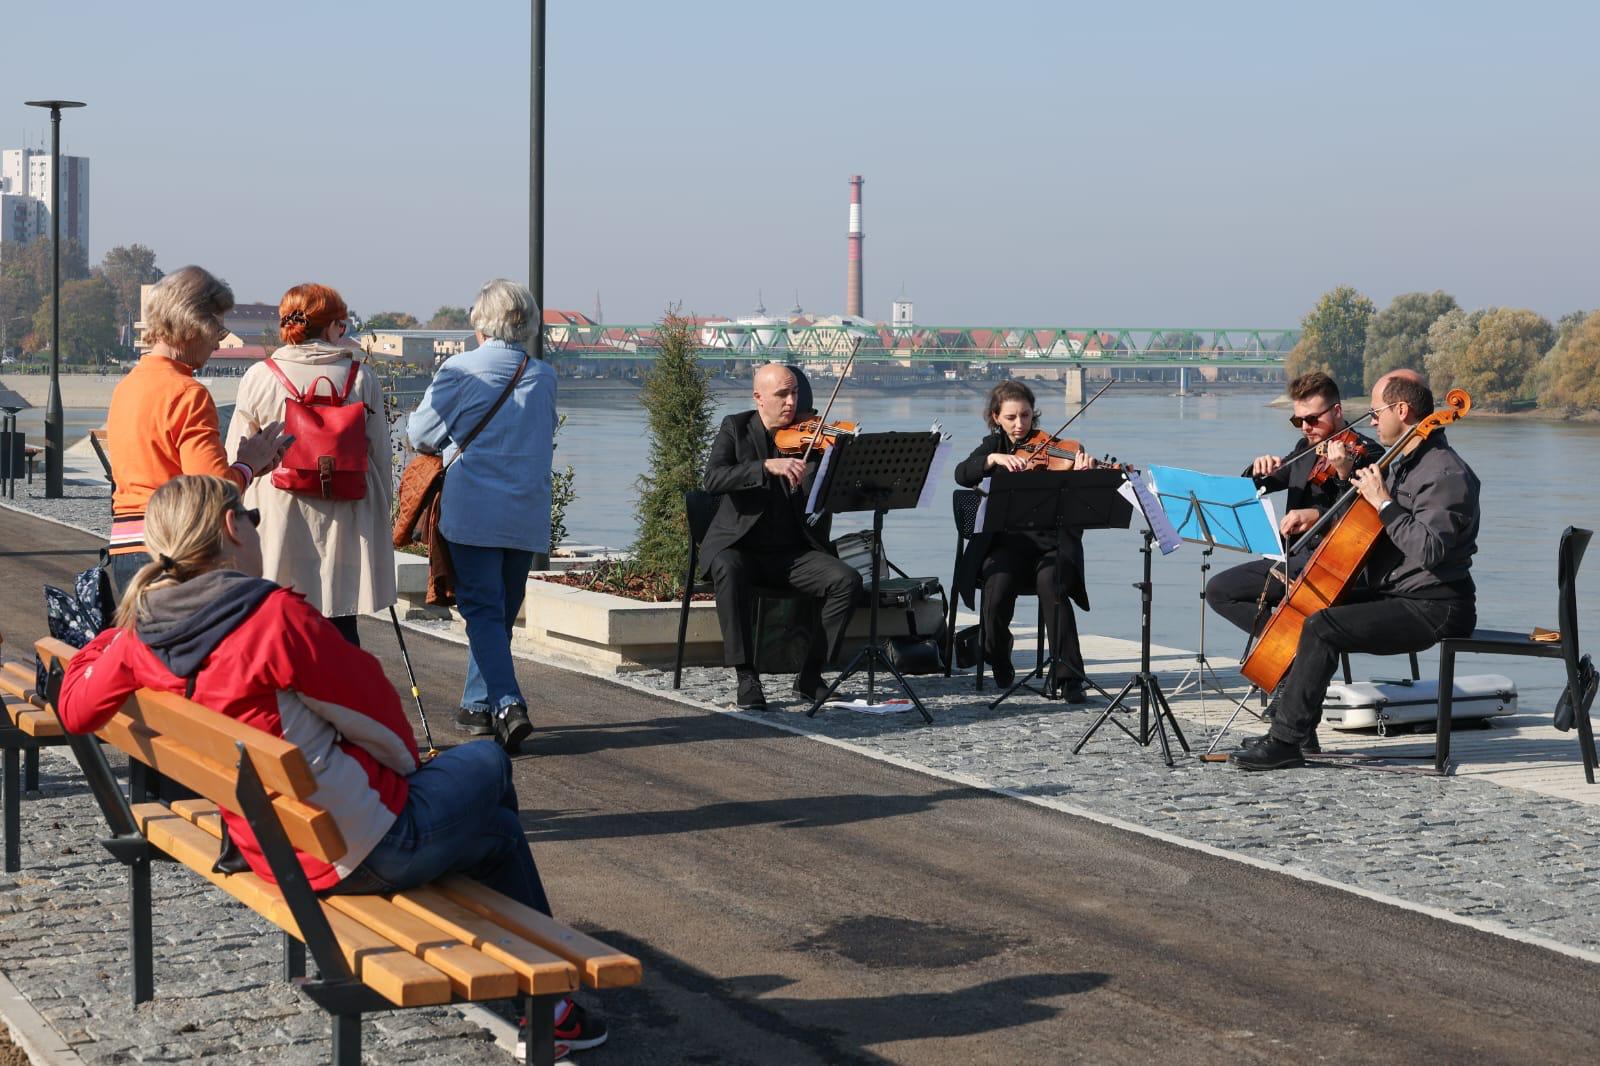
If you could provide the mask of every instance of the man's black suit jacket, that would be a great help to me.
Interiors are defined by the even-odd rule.
[[[721,552],[734,545],[752,531],[771,500],[767,489],[773,478],[764,468],[764,461],[774,457],[766,429],[755,409],[725,417],[712,444],[703,481],[704,490],[723,496],[700,548],[701,573],[708,576],[710,565]],[[806,543],[814,549],[831,553],[827,518],[811,526],[805,520],[804,508],[818,467],[813,461],[800,488],[787,498]]]

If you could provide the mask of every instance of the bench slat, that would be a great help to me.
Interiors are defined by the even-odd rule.
[[[183,737],[183,744],[204,757],[231,768],[237,760],[236,745],[243,742],[266,789],[294,799],[307,800],[318,786],[302,751],[292,743],[242,723],[172,693],[143,689],[134,693],[121,711],[156,734],[173,734]],[[66,667],[78,650],[54,638],[44,638],[35,643],[35,650],[47,667],[57,659]]]
[[[236,770],[199,757],[172,738],[153,735],[120,712],[99,733],[107,742],[166,776],[230,810],[235,806]],[[273,804],[290,842],[301,851],[333,862],[347,851],[342,836],[331,814],[279,795],[273,798]]]
[[[219,874],[211,870],[217,851],[217,839],[157,802],[133,806],[136,820],[151,843],[291,935],[300,936],[282,893],[253,873]],[[396,1005],[404,1007],[441,1004],[451,1001],[451,982],[444,974],[353,920],[324,906],[330,925],[348,964],[361,981]]]
[[[17,699],[40,707],[43,701],[38,695],[35,689],[36,678],[33,669],[23,667],[15,662],[6,662],[0,669],[0,691]]]
[[[533,995],[565,993],[576,990],[579,983],[579,970],[570,962],[555,955],[539,945],[456,903],[432,888],[422,888],[396,893],[391,897],[394,904],[510,967],[518,974],[523,991]],[[502,902],[512,904],[511,900],[499,895]]]
[[[457,997],[472,1000],[508,998],[517,995],[520,977],[506,966],[452,937],[437,927],[397,906],[381,896],[333,895],[325,898],[326,905],[352,919],[438,969],[449,978]]]
[[[437,889],[452,900],[570,961],[578,967],[585,983],[594,988],[624,987],[638,984],[642,978],[642,967],[637,959],[562,924],[558,921],[522,904],[514,902],[476,881],[460,876],[452,876],[437,881]]]
[[[65,736],[65,730],[52,710],[27,707],[23,707],[13,710],[13,717],[18,728],[25,734],[38,739],[59,738]]]
[[[575,966],[539,947],[500,928],[441,896],[437,903],[447,911],[442,915],[405,898],[415,893],[399,893],[390,902],[379,897],[327,896],[327,904],[345,911],[416,954],[416,949],[407,939],[420,943],[446,936],[491,965],[497,962],[511,976],[511,990],[473,993],[471,999],[509,998],[519,988],[524,992],[538,995],[575,991],[579,982]],[[216,838],[221,838],[221,820],[215,804],[204,800],[191,799],[172,802],[171,809]],[[343,906],[357,900],[386,904],[367,915],[357,914]],[[373,924],[368,918],[396,923],[401,917],[408,923],[404,931]],[[446,973],[451,972],[431,956],[423,956]]]

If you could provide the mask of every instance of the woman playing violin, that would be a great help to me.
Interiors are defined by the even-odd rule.
[[[971,608],[975,587],[982,586],[983,654],[1000,686],[1009,686],[1014,679],[1010,625],[1018,595],[1029,590],[1037,593],[1048,626],[1050,643],[1065,663],[1050,686],[1071,703],[1085,702],[1083,665],[1072,603],[1057,605],[1056,566],[1065,565],[1065,587],[1070,600],[1088,611],[1081,535],[1072,533],[1064,548],[1066,559],[1060,559],[1054,533],[987,533],[974,534],[959,560],[955,577],[956,591]],[[1096,462],[1078,447],[1052,447],[1052,456],[1038,457],[1028,441],[1035,436],[1037,417],[1034,394],[1025,384],[1010,379],[994,386],[985,404],[984,415],[990,430],[970,456],[955,468],[955,481],[971,489],[998,471],[1029,469],[1048,457],[1053,467],[1083,470],[1094,468]]]

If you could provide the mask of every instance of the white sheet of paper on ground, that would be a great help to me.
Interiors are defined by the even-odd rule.
[[[892,699],[877,703],[870,703],[862,699],[848,700],[832,700],[825,704],[826,708],[854,711],[861,713],[882,715],[900,713],[914,709],[914,704],[908,699]]]

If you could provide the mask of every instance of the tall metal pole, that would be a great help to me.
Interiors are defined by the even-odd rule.
[[[26,105],[47,108],[51,111],[52,135],[51,207],[52,227],[52,296],[50,378],[45,420],[46,448],[46,499],[63,497],[64,465],[64,414],[60,388],[60,299],[61,279],[60,266],[61,224],[60,180],[61,172],[60,135],[61,111],[65,108],[86,106],[80,102],[60,100],[27,101]]]
[[[544,183],[545,163],[544,118],[546,0],[532,0],[531,23],[529,233],[529,287],[538,308],[538,321],[535,325],[531,356],[536,359],[544,359],[543,309],[544,305]]]

